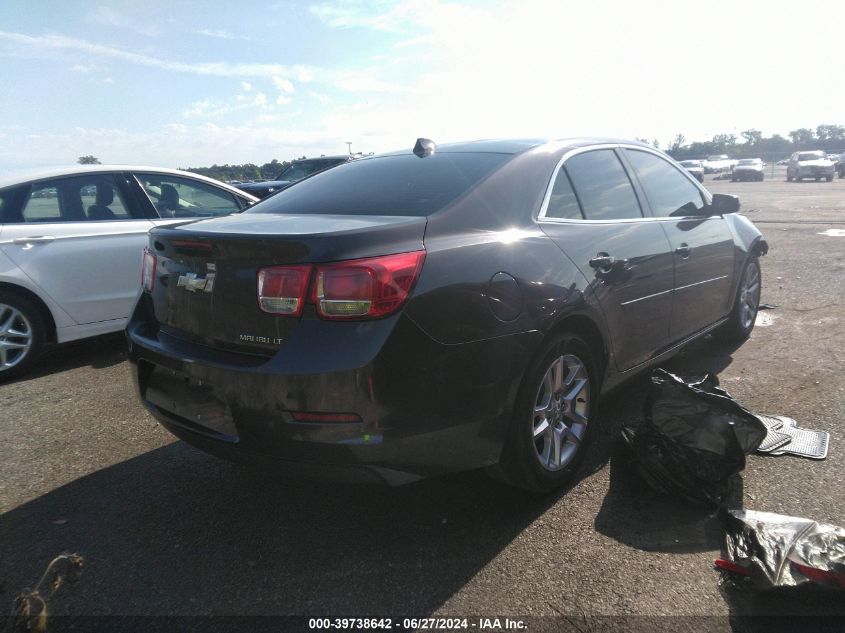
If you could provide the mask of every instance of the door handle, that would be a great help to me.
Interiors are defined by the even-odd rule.
[[[46,243],[53,242],[56,238],[52,236],[34,236],[30,237],[26,237],[14,238],[13,241],[14,244],[23,244]]]
[[[601,270],[604,269],[610,269],[616,262],[615,258],[610,256],[606,253],[598,253],[597,256],[589,260],[589,265],[593,268]]]
[[[684,259],[688,258],[690,256],[692,249],[688,244],[683,243],[675,249],[675,253]]]

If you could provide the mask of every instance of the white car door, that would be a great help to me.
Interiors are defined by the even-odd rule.
[[[33,184],[17,221],[5,224],[0,241],[0,248],[28,277],[68,313],[79,325],[128,318],[138,293],[141,252],[147,241],[146,234],[154,225],[129,204],[113,174],[100,172],[87,175],[58,178]]]

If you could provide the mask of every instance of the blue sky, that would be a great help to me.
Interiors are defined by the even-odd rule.
[[[694,140],[755,127],[767,134],[823,123],[845,123],[845,86],[838,78],[845,4],[804,2],[801,12],[781,10],[773,3],[595,0],[588,2],[453,2],[441,0],[222,3],[150,0],[127,2],[3,0],[0,11],[0,171],[74,162],[79,155],[94,154],[104,162],[186,166],[264,161],[345,151],[348,140],[355,151],[385,151],[411,145],[418,135],[441,142],[494,137],[591,135],[658,138],[663,144],[679,131]]]

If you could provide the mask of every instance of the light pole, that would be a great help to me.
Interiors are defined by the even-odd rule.
[[[352,154],[351,150],[351,146],[352,142],[346,142],[346,143],[348,147],[348,152],[350,156]]]

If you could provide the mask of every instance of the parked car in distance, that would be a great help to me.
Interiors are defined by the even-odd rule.
[[[787,169],[786,180],[790,182],[794,180],[800,181],[806,178],[812,178],[818,181],[824,178],[829,182],[833,180],[834,172],[834,163],[827,156],[825,152],[818,150],[812,151],[801,151],[793,153],[787,165]]]
[[[727,155],[723,154],[721,155],[714,155],[708,156],[706,160],[703,163],[704,173],[708,174],[713,173],[722,173],[730,170],[735,161],[732,161]]]
[[[356,158],[356,155],[342,155],[338,156],[327,156],[293,161],[282,170],[274,179],[251,183],[245,183],[238,185],[240,189],[258,197],[263,198],[271,194],[284,189],[304,178],[319,172],[345,163]]]
[[[421,138],[413,149],[354,161],[306,179],[234,216],[155,228],[141,269],[144,289],[126,331],[140,400],[166,428],[193,445],[229,459],[272,464],[274,471],[369,477],[397,484],[440,473],[486,466],[508,483],[543,492],[563,484],[572,474],[595,432],[599,396],[709,332],[742,341],[753,329],[762,287],[758,258],[769,250],[763,236],[739,210],[737,197],[710,193],[673,159],[645,144],[609,140],[483,141],[441,146]]]
[[[685,160],[678,163],[683,167],[700,182],[703,183],[704,179],[704,169],[701,161],[693,160]]]
[[[0,179],[0,381],[21,375],[31,368],[46,345],[123,330],[138,293],[138,264],[150,228],[188,219],[224,215],[241,211],[258,199],[212,179],[181,171],[151,167],[101,166],[87,165],[43,171]]]
[[[740,159],[737,164],[733,169],[731,173],[731,180],[734,182],[742,180],[764,181],[764,172],[765,164],[760,158],[753,158],[751,159]]]

